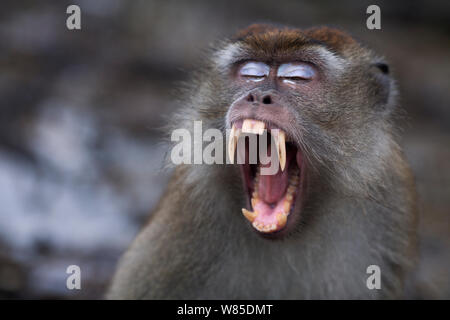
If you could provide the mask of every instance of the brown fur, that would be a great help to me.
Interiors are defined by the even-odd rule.
[[[280,28],[270,25],[258,25],[252,25],[236,34],[234,39],[245,42],[254,50],[263,50],[272,54],[277,51],[285,52],[294,51],[299,49],[306,45],[310,45],[316,43],[320,43],[325,45],[336,53],[345,54],[346,51],[355,50],[359,45],[354,39],[344,32],[336,29],[332,29],[328,27],[319,27],[302,30],[286,27]]]

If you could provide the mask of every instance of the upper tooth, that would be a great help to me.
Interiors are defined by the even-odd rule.
[[[234,164],[234,157],[239,137],[241,133],[249,133],[253,134],[262,135],[266,127],[265,123],[261,121],[250,119],[245,119],[242,125],[242,129],[237,129],[233,123],[230,134],[228,145],[228,152],[230,160],[230,163]],[[280,163],[281,170],[284,171],[286,163],[286,148],[285,141],[286,139],[285,132],[282,130],[277,129],[272,131]]]
[[[261,135],[264,133],[265,128],[265,124],[264,122],[250,119],[246,119],[243,121],[242,128],[242,132],[245,133],[250,133],[254,134]]]
[[[231,129],[229,138],[228,147],[228,152],[230,161],[233,165],[234,161],[234,156],[238,140],[239,136],[239,129],[236,129],[235,124],[233,124]]]
[[[278,130],[278,134],[274,134],[274,140],[276,145],[277,151],[279,158],[281,170],[284,171],[286,163],[286,152],[285,139],[285,135],[284,131],[280,130]]]

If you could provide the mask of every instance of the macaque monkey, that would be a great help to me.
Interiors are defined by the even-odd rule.
[[[192,128],[193,121],[202,120],[203,128],[219,128],[223,133],[230,159],[235,159],[236,142],[242,134],[269,135],[268,144],[275,147],[279,168],[274,175],[261,175],[262,164],[229,162],[225,164],[177,165],[167,189],[151,219],[122,258],[108,293],[110,299],[375,299],[403,297],[406,274],[414,264],[416,251],[416,204],[414,180],[397,141],[397,91],[387,65],[383,59],[342,31],[325,27],[302,30],[293,28],[258,24],[242,30],[216,50],[190,85],[184,104],[173,122],[173,128]],[[377,289],[368,285],[368,266],[379,266],[380,284]]]

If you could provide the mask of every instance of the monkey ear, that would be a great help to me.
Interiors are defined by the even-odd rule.
[[[373,65],[378,68],[383,74],[388,75],[389,73],[389,67],[386,63],[380,62],[376,63]]]
[[[373,86],[374,90],[373,89],[373,94],[376,102],[376,106],[378,109],[385,110],[390,107],[389,104],[389,100],[391,93],[391,81],[390,72],[388,64],[381,62],[376,62],[371,65],[371,70]]]

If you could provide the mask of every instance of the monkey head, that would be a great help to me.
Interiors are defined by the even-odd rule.
[[[265,165],[260,163],[252,164],[247,162],[233,165],[240,168],[246,202],[241,211],[258,234],[271,237],[282,237],[298,229],[307,218],[314,215],[314,208],[321,205],[313,199],[325,199],[327,194],[337,194],[359,197],[376,197],[378,188],[383,185],[383,179],[390,179],[384,170],[389,164],[393,143],[391,132],[391,121],[395,103],[395,89],[386,63],[378,56],[341,31],[324,27],[304,30],[268,25],[252,25],[221,45],[213,54],[204,74],[205,80],[197,90],[197,117],[215,127],[230,129],[228,149],[230,160],[234,162],[237,141],[242,134],[268,135],[268,144],[275,150],[279,160],[279,168],[275,174],[263,175],[260,170]],[[244,158],[248,159],[248,147]]]

